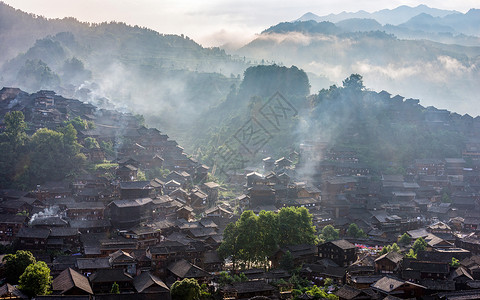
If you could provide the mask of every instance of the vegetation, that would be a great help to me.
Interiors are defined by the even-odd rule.
[[[411,237],[406,233],[404,233],[398,240],[399,243],[404,244],[410,244],[411,240]]]
[[[186,278],[180,281],[177,281],[172,285],[170,290],[171,294],[172,300],[192,300],[207,299],[211,296],[205,289],[207,288],[204,286],[200,286],[197,281],[198,280]]]
[[[119,286],[117,282],[114,282],[112,285],[110,292],[112,294],[120,294],[120,290]]]
[[[460,264],[459,260],[454,257],[453,256],[450,264],[451,267],[456,268],[460,266]]]
[[[428,245],[426,241],[421,237],[414,242],[412,248],[416,255],[420,251],[424,251],[427,247]]]
[[[396,242],[391,245],[387,245],[383,247],[380,253],[380,255],[382,255],[391,252],[400,252],[400,249]]]
[[[248,279],[244,273],[239,273],[238,275],[236,274],[232,276],[228,273],[224,271],[223,271],[219,273],[218,284],[219,282],[220,286],[224,286],[228,284],[231,284],[237,282],[244,282],[248,281]]]
[[[30,188],[37,184],[45,182],[47,180],[61,180],[75,172],[84,165],[86,159],[84,155],[79,152],[81,147],[77,140],[77,132],[71,123],[66,124],[56,130],[52,130],[44,128],[39,129],[30,137],[26,135],[26,125],[24,121],[23,113],[18,111],[7,112],[5,116],[6,127],[5,132],[0,135],[0,162],[1,182],[2,186],[7,187]]]
[[[408,258],[417,259],[417,255],[413,249],[409,249],[409,251],[410,252],[406,253],[405,257]]]
[[[268,268],[268,260],[274,253],[278,249],[287,245],[312,244],[316,242],[315,230],[312,221],[312,216],[306,208],[299,208],[289,207],[287,208],[282,208],[278,213],[262,211],[257,217],[252,211],[244,211],[237,222],[228,224],[224,232],[224,239],[218,250],[219,254],[224,258],[230,257],[232,261],[232,267],[235,271],[239,264],[243,267],[249,268],[254,265],[260,265]]]
[[[319,236],[319,239],[321,243],[335,240],[339,239],[339,230],[334,228],[332,225],[326,225],[322,230]]]
[[[363,230],[364,229],[359,228],[357,224],[353,223],[349,225],[349,226],[346,233],[347,235],[348,236],[356,238],[366,238],[367,236]]]
[[[37,295],[44,295],[48,294],[49,287],[52,281],[52,277],[50,275],[50,270],[44,261],[41,261],[31,264],[26,268],[24,273],[20,276],[19,281],[19,289],[27,295],[31,297]]]
[[[5,272],[5,276],[8,283],[14,284],[18,283],[20,276],[24,273],[26,268],[30,265],[36,263],[36,261],[32,253],[28,251],[23,250],[19,250],[14,254],[8,254],[4,256],[3,260]]]

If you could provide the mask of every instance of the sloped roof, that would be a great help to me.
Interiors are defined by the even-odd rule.
[[[211,189],[217,188],[221,186],[217,183],[213,182],[207,182],[203,184],[205,185],[205,186]]]
[[[17,234],[18,239],[19,238],[34,238],[47,239],[50,234],[50,229],[38,228],[22,227]]]
[[[210,276],[208,275],[210,274],[199,267],[190,263],[183,259],[182,260],[172,263],[168,266],[168,269],[175,275],[181,278],[198,278]]]
[[[109,257],[100,257],[96,258],[77,258],[77,265],[78,269],[82,270],[91,269],[107,269],[111,267],[109,261]]]
[[[99,269],[94,273],[90,276],[90,280],[92,283],[111,282],[124,282],[133,281],[133,277],[130,275],[126,273],[121,269]]]
[[[336,295],[340,298],[345,299],[353,299],[362,293],[362,291],[353,287],[348,285],[345,285],[339,289],[335,294]]]
[[[135,288],[138,293],[142,293],[143,292],[147,289],[153,286],[157,286],[166,291],[169,291],[169,289],[165,283],[160,279],[149,272],[142,272],[140,275],[136,276],[133,282]]]
[[[372,288],[378,290],[382,292],[389,293],[404,285],[412,285],[421,288],[425,289],[425,287],[414,283],[405,281],[391,276],[385,276],[379,280],[372,285]]]
[[[112,201],[109,205],[115,205],[118,207],[129,207],[142,206],[152,202],[152,199],[150,198],[138,198],[140,199],[128,200],[116,200]]]
[[[110,259],[109,258],[110,263],[112,263],[116,260],[118,259],[134,261],[136,260],[128,253],[122,250],[117,250],[109,255]]]
[[[29,299],[29,297],[22,293],[18,288],[7,283],[0,287],[0,297],[3,297],[9,295],[14,295],[22,299]]]
[[[67,268],[58,275],[52,282],[52,286],[54,291],[58,291],[63,294],[72,289],[76,287],[77,288],[82,290],[89,294],[93,294],[93,292],[89,282],[86,277],[70,268]]]
[[[346,249],[356,248],[355,247],[355,245],[351,243],[344,239],[340,239],[342,240],[337,240],[329,242],[340,248],[345,250]]]
[[[473,280],[473,278],[466,269],[465,267],[461,266],[460,266],[450,273],[449,278],[450,280],[454,280],[459,277],[465,276],[466,277],[470,280]]]
[[[375,262],[379,261],[385,258],[391,261],[396,264],[397,264],[403,260],[403,255],[397,252],[390,252],[383,255],[382,255],[375,260]]]

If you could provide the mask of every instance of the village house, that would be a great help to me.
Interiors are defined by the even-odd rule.
[[[25,225],[27,220],[27,216],[23,215],[9,214],[0,214],[0,241],[8,241],[10,242],[14,240],[17,234],[21,228]]]
[[[142,221],[147,220],[152,214],[153,207],[153,203],[151,198],[139,198],[141,199],[123,200],[117,200],[113,201],[107,206],[108,210],[108,214],[113,225],[119,228],[128,228],[134,226],[138,224]]]
[[[208,206],[209,207],[211,207],[215,205],[218,199],[220,185],[214,182],[207,182],[202,185],[203,190],[205,191],[208,196],[207,200]]]
[[[121,199],[133,199],[151,197],[151,198],[155,197],[155,191],[153,187],[149,181],[129,181],[127,182],[120,182],[119,189],[120,187],[120,195]]]
[[[68,268],[63,271],[56,277],[52,280],[52,293],[55,295],[93,295],[93,291],[90,285],[88,278],[72,269]]]
[[[317,252],[318,250],[316,246],[312,245],[304,244],[299,245],[292,245],[283,247],[276,251],[270,259],[274,268],[280,267],[280,263],[282,259],[287,252],[289,252],[293,260],[295,266],[300,266],[305,263],[312,263],[318,259]]]
[[[17,241],[20,248],[29,250],[40,249],[46,249],[47,244],[47,240],[49,236],[51,231],[50,229],[40,228],[22,227],[18,232],[16,236]]]
[[[345,240],[338,240],[334,241],[326,242],[325,243],[318,245],[318,258],[328,258],[332,260],[340,266],[345,267],[352,264],[357,259],[356,254],[356,249],[355,245],[354,245],[349,242]]]
[[[393,277],[389,276],[385,276],[376,282],[371,286],[373,290],[383,296],[381,297],[394,296],[400,298],[406,299],[414,297],[415,298],[423,296],[425,293],[426,288],[418,284],[412,282],[406,281]]]
[[[375,260],[375,272],[379,274],[389,274],[394,273],[398,271],[403,260],[403,255],[397,252],[389,252],[383,255],[382,255],[376,259]]]

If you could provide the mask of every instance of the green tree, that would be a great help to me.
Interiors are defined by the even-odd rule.
[[[360,91],[364,89],[365,87],[363,84],[363,78],[361,75],[357,74],[351,74],[350,76],[343,81],[343,87],[347,89],[349,89],[353,91]]]
[[[170,291],[172,300],[196,300],[200,299],[201,293],[201,287],[198,283],[197,280],[193,279],[186,278],[180,281],[176,281],[171,287]]]
[[[427,247],[428,245],[426,241],[421,237],[414,242],[414,243],[412,247],[413,251],[414,249],[415,254],[418,254],[419,251],[424,251]]]
[[[290,251],[286,251],[286,252],[282,257],[280,261],[280,268],[281,268],[289,272],[291,272],[295,267],[294,260],[292,255]]]
[[[37,295],[46,295],[52,281],[52,277],[50,275],[50,270],[44,261],[40,261],[33,264],[31,264],[26,268],[24,273],[20,276],[19,281],[19,289],[27,295],[31,297]]]
[[[346,233],[348,234],[346,235],[356,238],[364,238],[367,236],[364,232],[363,229],[359,228],[357,224],[355,223],[351,223],[348,228]]]
[[[23,113],[20,111],[10,111],[5,114],[4,118],[5,128],[4,132],[0,136],[0,186],[9,187],[14,184],[22,173],[25,167],[25,161],[23,158],[25,150],[25,145],[28,140],[27,136],[25,132],[26,126]]]
[[[459,260],[454,257],[453,256],[450,264],[450,266],[456,268],[460,266],[460,264]]]
[[[452,202],[450,197],[445,191],[442,195],[442,202],[445,203],[450,203]]]
[[[391,244],[393,245],[387,245],[383,247],[381,253],[380,251],[380,255],[382,255],[391,252],[400,252],[400,250],[399,246],[395,243]]]
[[[409,249],[409,251],[405,256],[405,257],[415,259],[417,259],[417,255],[414,251],[413,249]]]
[[[238,242],[238,229],[236,223],[231,222],[233,223],[229,223],[224,231],[223,240],[221,244],[218,249],[219,256],[225,259],[230,257],[232,262],[232,270],[236,270],[237,266],[237,262],[239,258],[239,252],[241,247]]]
[[[46,63],[41,60],[26,60],[25,63],[17,73],[17,82],[22,82],[23,87],[29,90],[34,91],[45,89],[53,89],[57,88],[60,83],[60,79],[58,75],[50,69],[50,68]]]
[[[5,126],[5,130],[3,134],[6,138],[12,145],[13,148],[16,152],[19,147],[23,146],[27,138],[25,131],[26,129],[26,125],[22,111],[10,111],[5,114],[4,119]]]
[[[85,148],[89,149],[100,148],[100,147],[96,139],[92,137],[88,137],[84,139],[84,144]]]
[[[278,248],[278,240],[279,236],[278,229],[278,215],[271,211],[261,211],[258,218],[258,225],[259,229],[258,238],[261,245],[259,249],[259,257],[263,257],[265,266],[269,265],[268,264],[268,258],[272,256]]]
[[[322,230],[319,237],[322,242],[326,242],[335,240],[339,239],[339,230],[334,228],[332,225],[326,225]]]
[[[405,233],[399,238],[398,242],[402,244],[410,244],[411,240],[411,237],[406,233]]]
[[[79,152],[80,146],[77,142],[76,131],[72,124],[68,124],[59,131],[55,131],[44,128],[37,130],[31,139],[29,146],[31,152],[29,155],[30,163],[28,167],[25,180],[31,185],[44,182],[47,180],[60,180],[80,169],[84,164],[86,159],[84,155]]]
[[[110,292],[112,294],[120,294],[120,290],[119,286],[115,281],[112,285]]]
[[[24,273],[26,268],[31,264],[34,264],[36,261],[32,253],[28,251],[23,250],[19,250],[14,254],[8,254],[4,256],[3,260],[7,282],[14,284],[18,283],[19,277]]]
[[[315,244],[317,240],[315,234],[315,228],[312,222],[312,216],[305,207],[296,208],[294,207],[283,207],[278,214],[278,230],[279,236],[278,241],[280,248],[287,245],[310,244]]]
[[[393,243],[391,247],[391,251],[394,252],[400,252],[400,247],[396,244],[398,243]]]

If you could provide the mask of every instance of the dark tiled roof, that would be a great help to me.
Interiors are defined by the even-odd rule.
[[[157,277],[152,274],[148,272],[144,272],[137,276],[136,276],[133,283],[135,288],[138,293],[142,293],[143,292],[147,289],[153,286],[160,287],[161,290],[169,291],[169,289],[164,282]]]
[[[100,257],[98,258],[78,258],[77,261],[77,265],[78,269],[82,270],[95,269],[106,269],[110,268],[110,266],[109,257]]]
[[[57,291],[63,294],[76,287],[89,294],[93,294],[90,284],[87,278],[79,273],[75,271],[70,268],[67,268],[56,277],[52,282],[53,291]]]
[[[126,273],[121,269],[100,269],[93,273],[90,277],[90,282],[94,283],[111,282],[124,282],[133,281],[133,277],[130,275]]]
[[[66,237],[78,235],[79,233],[77,228],[61,227],[52,227],[51,230],[50,237]]]
[[[357,289],[348,285],[345,285],[339,289],[335,294],[336,295],[340,298],[345,299],[353,299],[362,293],[363,292],[359,289]]]
[[[23,215],[9,214],[0,214],[0,223],[5,224],[22,224],[26,222],[27,217]]]
[[[396,264],[397,264],[403,260],[403,255],[397,252],[390,252],[383,255],[382,255],[375,260],[375,262],[379,261],[383,259],[387,259],[391,261]]]
[[[20,230],[17,234],[17,238],[32,238],[47,239],[50,234],[50,230],[48,229],[40,228],[36,228],[24,227],[20,229]]]
[[[168,266],[168,268],[172,273],[181,278],[198,278],[205,277],[209,276],[209,273],[183,259],[181,260],[173,263]]]
[[[105,219],[101,219],[99,220],[72,220],[71,219],[70,224],[72,228],[85,229],[91,228],[106,227],[110,227],[111,225],[109,220]]]
[[[347,241],[347,240],[342,239],[340,240],[333,241],[329,242],[340,248],[344,250],[349,249],[355,248],[355,245]]]
[[[23,294],[18,288],[7,283],[0,287],[0,297],[6,297],[5,300],[11,298],[5,296],[9,295],[13,295],[21,299],[29,299],[29,297]]]
[[[127,182],[120,182],[120,188],[123,189],[150,189],[153,187],[150,185],[150,181],[131,181]]]

